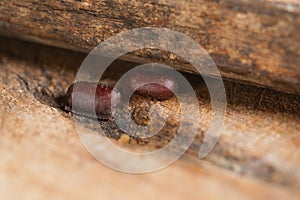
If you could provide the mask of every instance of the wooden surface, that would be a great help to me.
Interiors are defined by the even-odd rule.
[[[178,0],[172,1],[159,0],[155,1],[150,0],[134,1],[95,1],[85,0],[81,1],[69,0],[46,1],[32,0],[25,1],[21,0],[1,0],[0,5],[0,33],[7,36],[21,38],[27,40],[84,52],[88,52],[100,42],[122,31],[134,28],[150,26],[155,27],[166,27],[183,33],[193,38],[207,50],[218,66],[223,76],[227,78],[270,87],[286,92],[300,93],[300,33],[300,8],[298,0],[259,0],[255,1],[249,0],[223,0],[213,1],[207,0],[185,1]],[[192,67],[177,57],[167,52],[151,52],[142,50],[127,55],[122,59],[141,62],[158,62],[170,65],[187,72],[195,72]]]
[[[187,75],[198,95],[201,114],[201,126],[195,143],[184,156],[169,167],[154,173],[139,175],[132,175],[117,172],[104,166],[87,153],[78,136],[71,115],[61,109],[62,103],[61,99],[67,88],[73,81],[76,70],[85,56],[84,54],[27,43],[23,43],[0,37],[1,46],[0,99],[0,199],[17,199],[22,193],[22,199],[51,199],[56,198],[71,199],[121,199],[155,199],[159,198],[170,199],[223,199],[224,197],[232,199],[299,199],[300,177],[300,112],[300,96],[227,81],[225,83],[229,103],[223,132],[218,144],[207,158],[199,161],[197,153],[205,130],[209,123],[211,110],[205,87],[197,81],[192,82],[199,77]],[[162,102],[158,102],[139,96],[135,96],[132,103],[134,114],[134,118],[142,123],[147,115],[146,109],[140,106],[158,104],[165,106],[167,113],[174,114],[162,131],[166,133],[164,137],[143,141],[137,141],[132,138],[124,143],[135,148],[159,146],[169,139],[168,136],[174,134],[174,129],[167,125],[178,124],[175,112],[179,106],[174,99]],[[107,136],[113,138],[121,146],[124,142],[120,137],[123,132],[116,132],[111,121],[100,123],[108,128]],[[111,67],[132,66],[132,63],[118,61]],[[187,130],[194,125],[192,121],[185,121]],[[196,102],[192,102],[189,108],[192,114]],[[92,126],[96,135],[98,129]],[[83,122],[88,127],[89,123]]]

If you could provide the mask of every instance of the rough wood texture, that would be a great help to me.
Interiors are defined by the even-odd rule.
[[[166,27],[186,34],[201,44],[210,54],[217,64],[224,77],[275,88],[287,92],[300,93],[300,9],[298,0],[277,1],[273,0],[217,0],[213,1],[207,0],[185,1],[178,0],[172,1],[159,0],[125,1],[95,1],[85,0],[81,1],[69,0],[65,1],[15,0],[1,0],[0,5],[0,33],[10,36],[74,50],[87,52],[100,42],[113,35],[124,30],[145,26]],[[190,66],[168,53],[157,52],[150,56],[145,50],[127,55],[124,59],[141,62],[160,62],[165,63],[187,72],[194,72]]]
[[[28,43],[19,43],[0,37],[1,44],[0,55],[0,89],[1,95],[0,108],[0,193],[1,199],[16,199],[21,194],[24,199],[41,198],[88,199],[118,199],[122,198],[139,199],[155,199],[163,197],[165,199],[223,199],[226,193],[226,198],[235,199],[298,199],[300,183],[300,138],[299,134],[300,126],[300,96],[282,93],[267,89],[229,82],[225,82],[229,105],[224,130],[218,144],[208,157],[203,160],[197,158],[198,145],[210,119],[210,108],[205,87],[197,81],[193,83],[199,97],[199,103],[201,110],[201,129],[198,134],[197,140],[184,157],[171,166],[156,173],[140,175],[133,175],[123,174],[107,168],[95,160],[86,152],[77,135],[71,116],[61,110],[61,96],[65,94],[65,90],[73,81],[76,71],[85,55]],[[179,107],[174,99],[162,102],[156,102],[136,95],[133,100],[134,112],[141,114],[134,117],[145,123],[146,109],[140,105],[160,104],[165,107],[166,111],[174,114],[174,118],[170,119],[166,124],[177,124],[175,111]],[[158,146],[168,139],[168,135],[175,131],[167,125],[163,132],[169,132],[159,140],[155,138],[148,141],[136,141],[131,137],[128,142],[135,148]],[[124,143],[115,130],[112,121],[102,122],[102,125],[108,127],[108,135],[118,140],[120,145]],[[114,65],[118,68],[132,65],[132,63],[126,63],[118,61]],[[193,114],[194,104],[191,104],[189,108]],[[192,125],[191,121],[186,121],[187,126]],[[188,76],[192,82],[194,77]]]

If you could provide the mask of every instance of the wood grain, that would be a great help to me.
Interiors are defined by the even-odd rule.
[[[157,0],[127,1],[98,1],[84,0],[80,1],[70,0],[43,1],[33,0],[24,1],[20,0],[1,0],[0,5],[0,33],[7,36],[20,38],[45,44],[84,52],[88,52],[100,42],[119,32],[140,27],[166,27],[183,33],[191,37],[204,47],[216,63],[220,70],[222,75],[226,78],[274,88],[286,92],[300,93],[300,33],[300,12],[299,1],[295,0],[282,1],[268,0],[258,0],[254,2],[250,0],[207,0],[185,1],[177,0],[173,1]],[[182,60],[168,52],[159,52],[143,50],[126,55],[123,59],[142,63],[147,62],[158,62],[167,64],[183,71],[194,73],[194,69]]]
[[[2,161],[0,165],[0,199],[16,199],[21,192],[24,199],[40,198],[89,199],[109,198],[114,199],[126,198],[135,199],[153,199],[161,197],[165,199],[181,199],[185,198],[196,199],[223,199],[225,194],[229,199],[298,199],[300,183],[300,157],[299,146],[300,112],[299,95],[289,94],[263,88],[225,81],[228,100],[228,109],[223,131],[219,142],[209,156],[202,160],[198,160],[197,153],[205,131],[209,124],[211,111],[206,89],[199,81],[199,77],[186,75],[192,83],[198,96],[198,102],[191,102],[189,108],[192,117],[183,123],[187,131],[198,124],[193,123],[195,105],[200,104],[201,118],[200,128],[195,142],[184,156],[172,165],[158,172],[141,175],[123,174],[110,169],[101,164],[85,151],[74,126],[73,117],[62,110],[61,98],[65,93],[68,86],[73,82],[76,71],[85,55],[54,48],[0,38],[1,43],[0,54],[1,61],[0,82],[0,153]],[[135,120],[139,123],[147,123],[147,107],[158,104],[164,107],[171,116],[161,133],[163,137],[155,137],[148,140],[137,140],[131,137],[127,140],[122,139],[123,132],[117,129],[111,121],[101,122],[101,126],[106,128],[108,136],[119,145],[128,145],[133,148],[158,148],[170,139],[175,132],[174,127],[178,121],[177,114],[178,104],[175,99],[160,102],[134,95],[132,105]],[[111,68],[130,67],[135,63],[116,61]],[[82,119],[83,124],[97,135],[97,126],[91,126],[90,120]]]

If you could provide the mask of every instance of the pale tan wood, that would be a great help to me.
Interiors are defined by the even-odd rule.
[[[196,156],[198,149],[197,143],[179,160],[171,166],[159,172],[142,175],[132,175],[119,173],[104,166],[87,153],[79,139],[70,115],[61,110],[60,96],[64,94],[66,89],[73,81],[75,72],[84,56],[82,54],[26,43],[20,43],[2,38],[1,58],[0,85],[1,98],[0,103],[0,152],[1,156],[0,169],[0,199],[64,198],[115,199],[125,198],[136,199],[155,199],[161,197],[165,199],[181,199],[185,198],[196,199],[221,199],[225,198],[236,199],[295,199],[299,197],[300,142],[299,131],[300,125],[299,96],[287,94],[265,89],[229,82],[225,82],[228,94],[228,111],[223,133],[218,144],[208,157],[201,161]],[[205,91],[202,85],[195,85],[201,107],[201,128],[199,136],[208,125],[210,117],[210,110]],[[172,100],[158,103],[167,107],[167,111],[172,113],[177,107],[176,101]],[[138,102],[143,101],[152,102],[148,99],[138,96],[132,102],[140,110]],[[162,144],[155,139],[140,145],[144,147]],[[131,63],[117,62],[116,67],[121,64],[125,67]],[[173,118],[167,123],[175,123],[177,118]],[[195,125],[191,121],[187,121],[191,126]],[[134,140],[130,140],[130,144],[134,146]],[[113,127],[110,133],[113,138]],[[200,142],[201,136],[195,141]],[[148,114],[142,111],[142,115]]]

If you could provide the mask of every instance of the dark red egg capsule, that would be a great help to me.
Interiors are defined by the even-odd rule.
[[[148,72],[144,71],[144,72],[133,73],[133,74],[130,78],[130,85],[132,89],[138,88],[135,91],[136,93],[141,95],[146,96],[160,100],[166,100],[174,96],[173,90],[175,93],[178,89],[178,86],[176,80],[170,76],[162,75],[157,74],[152,72]]]
[[[116,89],[107,85],[103,84],[99,84],[95,85],[94,83],[82,82],[78,82],[71,85],[68,89],[66,96],[66,105],[65,109],[72,112],[76,114],[86,115],[88,116],[96,112],[97,116],[101,116],[101,118],[107,118],[111,113],[112,107],[116,107],[119,103],[121,98],[120,92]],[[73,92],[76,92],[76,101],[73,102],[72,99],[74,96]],[[95,108],[92,107],[94,102]],[[76,105],[72,105],[75,103]],[[95,88],[96,87],[96,91]],[[73,110],[72,107],[73,106]]]

